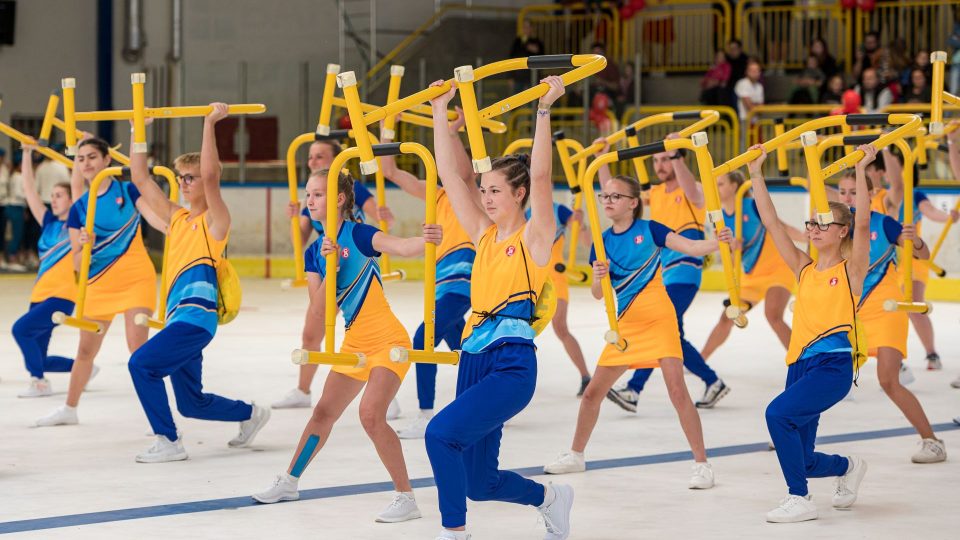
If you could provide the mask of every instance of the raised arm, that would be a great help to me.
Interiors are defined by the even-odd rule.
[[[750,150],[757,149],[761,151],[760,156],[748,164],[748,169],[752,183],[753,194],[761,220],[770,233],[781,256],[794,273],[794,275],[799,275],[800,270],[812,260],[806,253],[795,246],[792,239],[783,227],[766,186],[762,171],[762,165],[768,155],[761,145],[754,145]]]
[[[885,168],[885,175],[889,185],[889,188],[884,198],[884,202],[886,213],[895,219],[903,202],[904,198],[903,166],[888,146],[882,150]]]
[[[465,120],[462,109],[458,106],[454,107],[458,114],[457,118],[452,122],[448,124],[454,155],[456,161],[458,173],[463,179],[473,196],[479,201],[480,195],[479,188],[475,180],[476,176],[473,170],[472,162],[464,146],[459,133],[460,129],[464,126]]]
[[[385,178],[397,185],[405,192],[421,200],[425,200],[426,194],[426,185],[425,181],[421,180],[414,175],[397,167],[395,157],[391,155],[389,156],[380,156],[380,162],[383,172]]]
[[[428,242],[439,245],[442,238],[442,230],[439,224],[425,225],[423,227],[423,236],[406,238],[394,236],[380,231],[373,235],[371,242],[375,250],[384,253],[401,257],[412,257],[424,254],[424,245]]]
[[[481,207],[478,199],[473,196],[464,179],[458,171],[452,140],[448,131],[441,127],[447,123],[447,106],[456,92],[456,88],[452,87],[450,91],[438,97],[431,101],[434,125],[434,153],[437,159],[438,174],[448,196],[458,220],[474,244],[478,242],[483,233],[492,223]],[[445,82],[441,80],[435,82],[430,86],[440,86]]]
[[[201,160],[200,167],[201,183],[208,207],[206,219],[211,235],[218,241],[226,238],[231,224],[231,219],[228,207],[222,197],[220,186],[221,165],[216,144],[215,124],[228,115],[228,106],[223,103],[211,103],[212,110],[204,119],[201,149]]]
[[[786,223],[782,220],[780,220],[780,225],[786,232],[793,242],[798,243],[805,244],[809,241],[804,231],[801,230]]]
[[[551,87],[541,99],[538,105],[533,144],[531,151],[530,186],[530,202],[531,216],[524,234],[529,245],[532,259],[539,266],[548,265],[551,255],[552,247],[556,233],[556,221],[553,210],[552,159],[552,134],[550,126],[550,107],[565,91],[562,80],[556,76],[550,76],[542,80]]]
[[[681,158],[671,160],[676,178],[688,201],[697,208],[703,208],[705,203],[702,187],[696,180],[688,166],[685,159]],[[670,139],[679,138],[679,134],[671,133],[665,138]]]
[[[138,209],[151,226],[161,231],[165,231],[171,220],[173,213],[180,208],[167,197],[150,175],[147,159],[147,154],[134,152],[130,157],[131,180],[139,191],[141,196],[137,202]],[[131,138],[133,133],[131,128]]]
[[[864,157],[855,165],[856,179],[856,207],[862,210],[854,213],[853,248],[847,263],[852,293],[857,297],[862,293],[863,281],[868,271],[870,244],[870,223],[871,219],[870,204],[870,195],[865,170],[866,166],[876,158],[877,150],[871,145],[862,145],[857,148],[864,152]]]
[[[720,241],[730,244],[733,240],[732,230],[728,227],[724,227],[719,232],[716,238],[700,240],[694,240],[683,236],[674,232],[669,233],[666,238],[665,244],[669,249],[697,257],[701,257],[717,251]]]
[[[23,192],[31,213],[35,220],[42,226],[47,209],[41,199],[37,188],[32,158],[34,146],[30,145],[23,145],[23,149],[21,175]]]
[[[598,172],[597,174],[599,183],[601,190],[605,187],[607,182],[612,178],[612,174],[608,164],[603,164],[598,168]],[[610,144],[607,142],[605,137],[601,137],[594,140],[592,144],[602,143],[604,146],[599,151],[594,154],[595,158],[600,156],[610,151]]]
[[[935,222],[944,223],[948,221],[957,222],[960,215],[957,211],[952,209],[948,212],[937,208],[927,199],[925,199],[919,203],[918,207],[922,215],[928,219]]]

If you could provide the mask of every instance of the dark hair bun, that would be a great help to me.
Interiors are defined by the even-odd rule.
[[[514,159],[520,162],[524,167],[529,168],[530,166],[530,155],[525,153],[519,153],[513,155]]]

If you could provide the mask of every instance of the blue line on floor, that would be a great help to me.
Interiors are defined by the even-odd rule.
[[[78,514],[5,522],[0,522],[0,534],[68,527],[174,515],[259,506],[250,496],[227,498]],[[597,470],[669,463],[690,460],[690,451],[684,451],[642,456],[592,461],[587,463],[587,470]],[[299,500],[311,500],[392,491],[394,486],[389,481],[301,490]],[[914,435],[915,431],[912,426],[874,431],[829,435],[818,438],[817,444],[829,444]],[[708,456],[714,458],[770,451],[767,442],[720,447],[708,450]],[[525,476],[535,476],[544,474],[541,466],[516,469],[512,471]],[[430,477],[410,480],[414,488],[435,487],[434,479]],[[960,429],[958,425],[950,423],[932,425],[935,431],[947,431]]]

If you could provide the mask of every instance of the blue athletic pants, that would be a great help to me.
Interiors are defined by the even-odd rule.
[[[179,438],[169,405],[163,379],[169,376],[180,414],[185,417],[209,420],[241,422],[251,418],[252,406],[247,403],[203,392],[201,377],[202,369],[202,350],[214,338],[209,332],[198,326],[181,322],[170,324],[150,339],[133,354],[128,365],[136,391],[154,433],[165,436],[172,442]]]
[[[444,341],[452,351],[460,350],[461,339],[465,323],[464,317],[471,307],[470,297],[458,294],[446,294],[437,299],[435,309],[435,347]],[[416,374],[417,392],[420,409],[429,410],[434,408],[436,384],[437,365],[428,363],[416,363]],[[422,350],[424,346],[424,327],[422,323],[415,333],[413,341],[413,349]]]
[[[682,348],[684,366],[692,373],[702,379],[708,387],[718,380],[718,376],[705,361],[698,350],[685,338],[683,319],[685,313],[691,304],[699,288],[697,285],[689,284],[666,285],[667,293],[673,304],[676,312]],[[642,391],[654,369],[636,369],[627,386],[637,392]]]
[[[29,311],[15,322],[12,329],[13,336],[23,354],[26,368],[32,377],[43,379],[45,372],[68,372],[72,371],[73,359],[59,356],[48,356],[47,352],[53,329],[57,326],[51,319],[52,313],[60,311],[69,315],[73,313],[75,303],[61,298],[52,297],[38,303],[31,303]]]
[[[544,486],[510,471],[499,470],[498,460],[503,424],[524,409],[531,399],[536,386],[537,366],[535,348],[529,344],[508,344],[478,354],[462,353],[459,368],[455,400],[439,412],[429,423],[426,431],[425,442],[437,486],[443,527],[450,528],[464,526],[466,522],[466,497],[476,501],[493,500],[538,506],[543,503]]]
[[[788,367],[786,389],[769,404],[766,410],[767,424],[790,495],[807,496],[807,479],[840,476],[845,474],[848,468],[848,461],[845,457],[814,452],[816,433],[820,415],[845,397],[850,389],[853,377],[851,352],[818,354],[806,359],[799,360]]]

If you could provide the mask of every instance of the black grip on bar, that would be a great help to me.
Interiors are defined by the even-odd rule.
[[[552,137],[554,141],[561,140],[565,139],[565,134],[563,130],[558,130],[553,133]]]
[[[949,147],[946,143],[941,143],[935,148],[939,151],[947,153],[949,152]]]
[[[637,132],[635,125],[631,125],[627,127],[624,130],[625,135],[629,137],[636,136]]]
[[[674,112],[672,116],[673,120],[686,120],[701,119],[701,111],[697,110],[691,110],[689,111],[684,111]]]
[[[657,141],[657,142],[645,144],[640,146],[623,149],[617,151],[618,160],[622,161],[629,159],[656,154],[656,153],[665,152],[665,141]]]
[[[339,129],[330,131],[328,135],[314,134],[315,141],[336,140],[344,139],[349,137],[349,130],[343,129]]]
[[[577,185],[570,187],[570,189],[571,193],[575,195],[580,193],[582,190],[581,186]]]
[[[783,125],[785,121],[786,120],[782,117],[776,117],[774,120],[775,124],[778,125]]]
[[[648,191],[652,189],[652,185],[648,182],[646,183],[641,183],[640,185],[641,191]]]
[[[397,142],[385,143],[372,145],[373,155],[376,156],[389,156],[401,154],[400,146],[403,143]]]
[[[123,166],[119,175],[118,174],[115,178],[122,181],[132,181],[132,174],[131,170],[129,166]],[[150,171],[152,175],[152,168],[151,166]]]
[[[928,168],[928,164],[926,163],[919,164],[918,162],[917,166],[920,171],[923,171],[927,169]]]
[[[879,138],[879,135],[850,135],[842,137],[842,141],[844,145],[851,145],[855,146],[858,145],[869,144],[875,141]]]
[[[555,55],[546,55],[532,56],[527,58],[527,69],[548,69],[567,68],[574,67],[572,61],[573,54],[557,54]]]
[[[770,177],[764,179],[764,184],[772,186],[790,186],[790,177],[784,176],[782,177]]]
[[[889,115],[884,113],[871,113],[867,114],[852,114],[846,115],[846,124],[850,126],[861,125],[875,125],[888,124]]]

